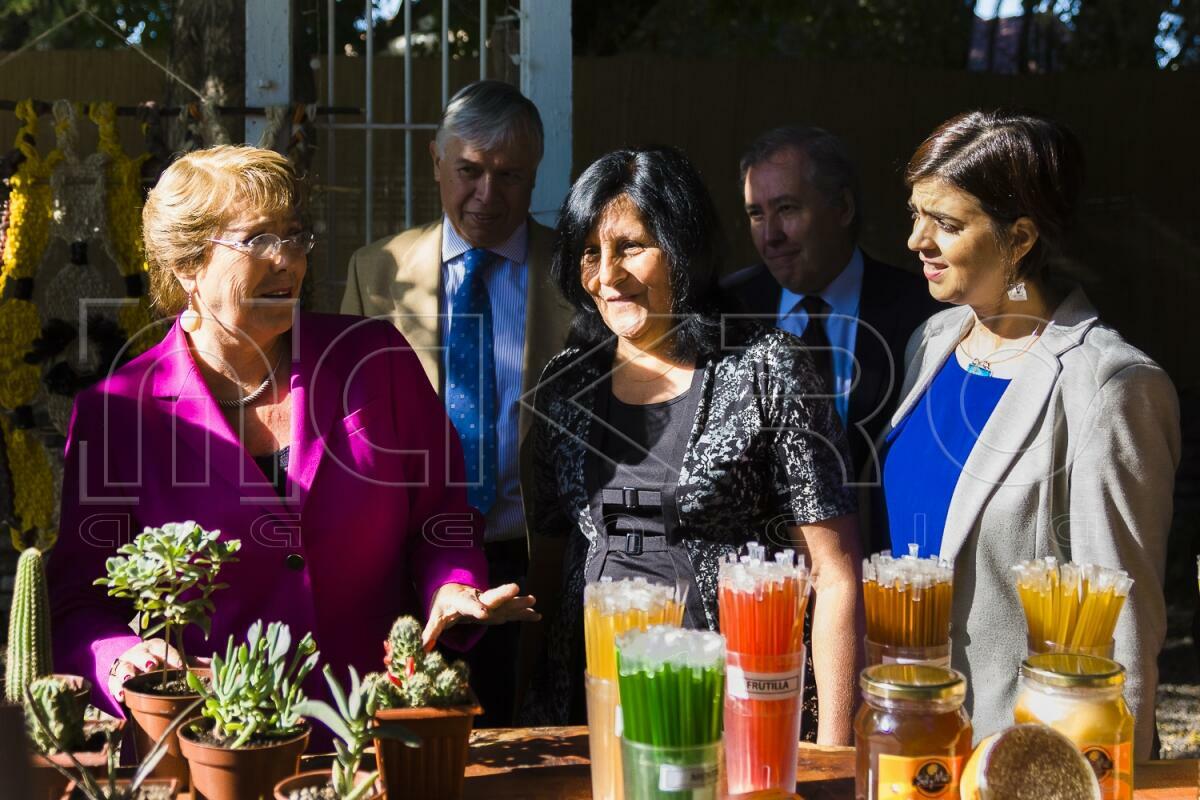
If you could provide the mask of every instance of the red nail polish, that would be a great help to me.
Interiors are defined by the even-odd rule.
[[[156,666],[156,662],[152,661],[146,661],[145,668],[148,670],[153,668]]]
[[[130,675],[125,675],[122,679],[122,684],[126,683],[134,676]]]

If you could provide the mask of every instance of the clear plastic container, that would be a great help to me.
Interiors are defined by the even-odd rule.
[[[1033,655],[1023,662],[1014,715],[1015,723],[1037,722],[1047,725],[1063,734],[1075,744],[1096,774],[1104,800],[1131,800],[1133,796],[1133,751],[1134,719],[1123,697],[1124,667],[1110,659],[1094,656],[1058,653]]]
[[[683,747],[665,747],[622,740],[622,756],[625,796],[628,800],[717,800],[725,795],[722,786],[722,745],[720,741],[711,744]]]
[[[958,798],[958,786],[964,765],[971,753],[972,725],[962,706],[966,690],[966,678],[955,670],[923,664],[886,664],[867,667],[859,676],[864,702],[854,722],[856,754],[855,800],[879,800],[929,798]]]
[[[870,666],[885,664],[925,664],[947,668],[951,666],[951,640],[939,645],[925,646],[904,646],[883,644],[865,638],[866,664]]]
[[[589,736],[589,755],[591,771],[594,800],[622,800],[623,794],[621,755],[619,692],[618,681],[597,679],[585,672],[585,683]]]
[[[805,680],[805,651],[803,647],[799,652],[781,656],[748,655],[729,651],[726,658],[725,741],[729,792],[736,794],[775,789],[795,792],[798,744],[801,732],[802,703]]]

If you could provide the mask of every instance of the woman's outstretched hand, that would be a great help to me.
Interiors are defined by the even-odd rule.
[[[435,595],[421,640],[425,649],[430,650],[445,630],[462,621],[493,625],[517,621],[522,622],[536,622],[541,620],[541,615],[534,609],[535,599],[532,595],[520,595],[518,585],[514,583],[506,584],[484,591],[463,584],[449,583],[442,586]]]

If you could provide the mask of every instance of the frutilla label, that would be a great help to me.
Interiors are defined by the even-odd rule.
[[[750,672],[734,666],[726,666],[726,685],[729,696],[738,699],[763,700],[789,700],[800,695],[802,682],[802,673],[798,670],[770,673]]]

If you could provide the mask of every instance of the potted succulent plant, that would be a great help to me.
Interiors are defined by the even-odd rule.
[[[309,738],[310,726],[297,709],[306,698],[300,686],[316,664],[319,657],[311,634],[307,634],[293,647],[289,626],[274,621],[264,629],[261,619],[250,626],[245,641],[236,646],[231,635],[224,656],[213,654],[211,666],[211,682],[206,684],[191,672],[187,682],[203,699],[202,718],[185,725],[179,736],[182,751],[188,761],[195,800],[254,800],[271,796],[277,782],[295,773]]]
[[[78,764],[83,768],[91,770],[102,768],[109,758],[109,729],[120,731],[124,721],[108,723],[85,723],[86,701],[79,701],[75,683],[58,676],[46,676],[35,680],[27,688],[23,700],[27,737],[33,749],[29,756],[33,796],[39,798],[58,797],[68,782],[59,768]]]
[[[361,682],[355,668],[349,667],[351,682],[347,692],[334,676],[328,664],[323,671],[337,708],[319,700],[307,700],[296,705],[296,711],[308,718],[320,721],[334,734],[336,755],[331,769],[300,773],[282,781],[275,788],[275,800],[377,800],[384,797],[378,783],[379,772],[360,770],[361,761],[367,744],[374,738],[400,740],[412,747],[419,747],[420,743],[403,725],[394,722],[374,724],[375,697],[369,686]]]
[[[215,582],[222,565],[234,561],[240,540],[220,541],[220,531],[207,531],[192,521],[147,528],[106,562],[106,575],[94,582],[107,588],[109,596],[131,600],[137,614],[136,627],[143,640],[161,633],[164,643],[162,664],[167,665],[166,643],[172,643],[189,672],[194,670],[187,658],[183,637],[187,625],[199,626],[208,637],[213,606],[211,595],[227,585]],[[185,678],[188,672],[166,668],[135,676],[124,685],[125,703],[134,721],[135,746],[139,755],[146,754],[183,707],[193,705],[198,696]],[[179,778],[182,785],[187,786],[186,764],[181,755],[177,737],[170,739],[155,776]]]
[[[5,695],[10,703],[24,704],[24,691],[34,680],[53,674],[49,602],[43,554],[37,547],[28,547],[19,556],[13,587],[12,604],[10,608],[5,679]],[[81,706],[86,707],[92,686],[88,680],[79,675],[57,674],[56,677],[69,682]]]
[[[365,681],[376,709],[375,724],[402,723],[421,741],[421,749],[415,750],[396,740],[376,738],[375,743],[379,770],[383,778],[385,791],[389,797],[419,797],[425,800],[452,800],[461,796],[470,736],[475,716],[483,712],[469,686],[469,670],[463,661],[448,663],[438,651],[426,653],[421,643],[422,625],[410,615],[396,619],[385,645],[387,672],[368,675]]]
[[[103,729],[105,758],[102,766],[106,767],[106,779],[100,780],[93,774],[99,767],[86,765],[69,750],[69,744],[58,737],[63,727],[47,714],[46,705],[35,696],[36,689],[32,685],[26,692],[27,716],[32,719],[31,734],[36,740],[45,742],[47,749],[65,753],[69,763],[52,762],[53,768],[61,774],[66,789],[62,796],[63,800],[172,800],[176,795],[179,782],[175,779],[150,779],[151,773],[165,753],[168,740],[193,711],[193,707],[186,707],[168,726],[164,733],[129,779],[119,779],[118,746],[121,733],[121,726],[109,726]],[[35,795],[39,800],[49,795],[39,794]],[[191,705],[198,705],[198,700]]]

